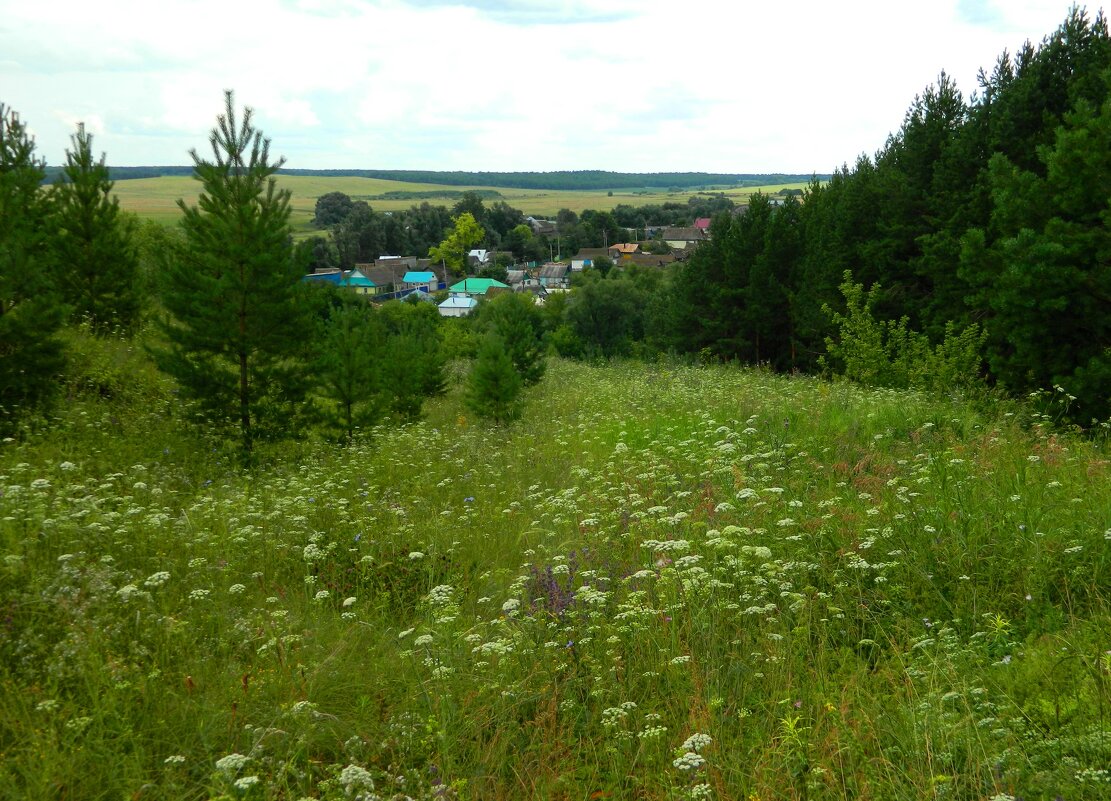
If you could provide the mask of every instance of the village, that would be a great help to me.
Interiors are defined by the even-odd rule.
[[[472,249],[467,253],[467,274],[457,276],[443,264],[415,256],[383,255],[370,263],[358,263],[351,269],[325,268],[304,276],[306,282],[329,284],[377,302],[398,299],[435,303],[442,317],[462,317],[470,315],[483,300],[507,292],[530,293],[538,305],[543,305],[549,294],[569,291],[572,286],[572,276],[584,270],[599,267],[620,269],[628,267],[661,268],[686,260],[700,244],[710,238],[710,217],[701,217],[688,227],[648,227],[641,230],[646,238],[632,242],[621,242],[598,248],[583,248],[568,259],[556,254],[550,261],[510,264],[504,269],[506,281],[480,275],[493,269],[498,262],[496,250]],[[535,235],[559,238],[555,221],[528,217],[527,221]]]

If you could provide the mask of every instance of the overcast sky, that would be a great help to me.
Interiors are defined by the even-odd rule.
[[[910,101],[944,69],[967,95],[975,89],[977,69],[989,69],[1004,48],[1013,53],[1027,38],[1037,43],[1065,20],[1069,0],[701,0],[136,0],[0,0],[0,101],[19,111],[36,136],[39,155],[59,165],[77,120],[94,132],[94,148],[114,165],[189,164],[189,148],[204,148],[227,88],[255,111],[257,123],[290,167],[467,170],[607,170],[825,173],[865,152],[873,154],[900,124]]]

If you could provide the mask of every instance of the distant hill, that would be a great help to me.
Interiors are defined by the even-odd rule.
[[[476,186],[560,190],[607,190],[612,189],[741,187],[806,182],[813,177],[827,181],[830,175],[788,174],[737,174],[690,172],[626,173],[593,170],[540,172],[489,172],[390,170],[334,170],[282,169],[281,174],[329,177],[361,177],[417,183],[426,183],[456,186]],[[137,167],[110,167],[111,178],[116,181],[152,177],[191,175],[193,168],[189,166],[141,166]],[[47,181],[53,182],[60,172],[61,167],[47,167]]]

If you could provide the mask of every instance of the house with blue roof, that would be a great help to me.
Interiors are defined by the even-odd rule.
[[[309,283],[322,283],[340,286],[344,278],[343,273],[337,269],[331,269],[329,270],[311,273],[303,276],[302,281]]]
[[[460,295],[452,295],[438,305],[438,311],[441,316],[446,317],[463,317],[471,314],[478,305],[478,301],[471,297]]]
[[[428,292],[435,292],[439,287],[439,282],[436,274],[432,271],[409,271],[404,274],[401,283],[401,290],[415,289],[423,289]]]

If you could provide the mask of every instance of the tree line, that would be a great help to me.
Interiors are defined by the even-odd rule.
[[[709,187],[743,187],[806,181],[814,176],[794,174],[738,174],[691,172],[629,173],[606,171],[496,172],[405,170],[281,168],[279,174],[325,177],[361,177],[413,183],[427,183],[456,186],[486,186],[490,187],[586,191],[591,190],[669,188],[683,189]],[[111,179],[115,180],[192,175],[192,166],[136,166],[132,167],[109,167]],[[58,176],[59,169],[47,167],[46,178],[52,181]]]
[[[901,127],[878,153],[837,170],[828,182],[813,181],[803,195],[774,206],[766,196],[754,196],[744,216],[717,214],[710,239],[666,281],[625,276],[632,297],[621,337],[608,336],[627,350],[670,350],[806,372],[845,364],[829,352],[842,330],[837,323],[866,313],[888,328],[881,345],[895,362],[917,336],[934,348],[982,339],[983,376],[1014,395],[1056,387],[1070,403],[1069,416],[1083,425],[1111,414],[1111,43],[1105,18],[1073,9],[1061,27],[1037,46],[1027,43],[1013,56],[1004,52],[989,72],[981,70],[977,94],[966,101],[946,74],[912,101]],[[851,298],[861,299],[853,317]]]
[[[466,191],[451,208],[425,202],[397,212],[376,212],[371,204],[339,192],[326,193],[317,199],[313,223],[327,233],[310,237],[298,243],[300,257],[307,270],[331,268],[351,269],[357,263],[369,263],[382,254],[427,256],[442,243],[462,214],[468,214],[479,227],[480,235],[472,240],[471,247],[497,251],[503,276],[505,266],[521,262],[544,262],[557,256],[570,257],[583,248],[596,248],[642,237],[649,228],[692,226],[695,220],[736,209],[733,200],[721,193],[702,193],[686,201],[639,205],[619,204],[611,211],[585,210],[580,214],[562,208],[551,222],[551,230],[535,232],[521,210],[500,199],[488,204],[480,192]]]

